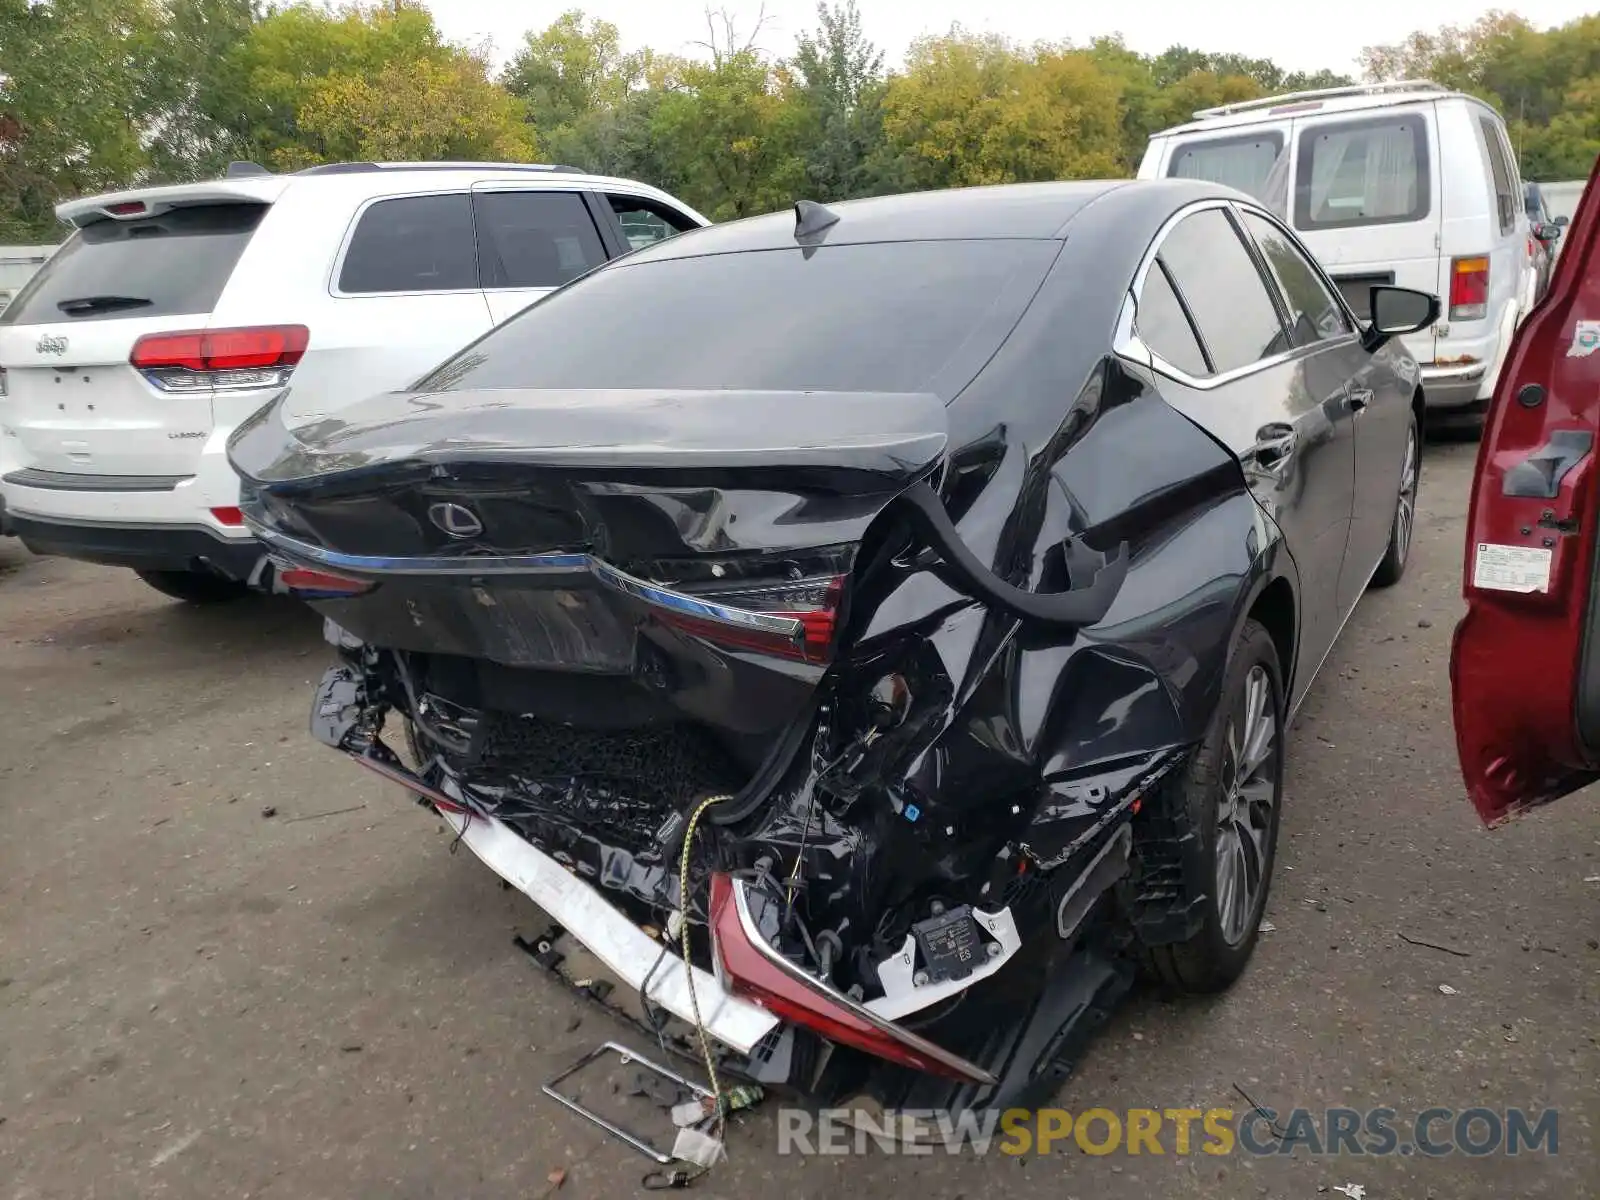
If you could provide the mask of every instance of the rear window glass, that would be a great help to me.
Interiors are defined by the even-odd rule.
[[[389,199],[373,203],[363,211],[351,240],[339,275],[339,290],[345,293],[367,293],[472,290],[478,289],[477,259],[471,203],[465,192]]]
[[[514,388],[931,391],[948,399],[971,379],[1019,318],[1060,247],[1054,241],[929,241],[772,250],[630,263],[627,259],[531,306],[415,385],[422,391]]]
[[[1294,223],[1300,229],[1344,228],[1421,220],[1429,213],[1429,167],[1425,119],[1420,114],[1404,114],[1332,125],[1318,124],[1300,134],[1295,190]]]
[[[1173,151],[1168,172],[1170,177],[1196,179],[1236,188],[1258,198],[1264,197],[1273,168],[1284,145],[1283,135],[1277,131],[1265,130],[1247,135],[1177,143]]]
[[[75,232],[38,270],[0,315],[0,324],[21,325],[104,319],[210,313],[267,207],[256,203],[183,207],[140,220],[100,220]]]

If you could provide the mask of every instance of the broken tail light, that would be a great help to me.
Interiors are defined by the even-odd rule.
[[[834,575],[797,580],[745,584],[713,590],[697,589],[690,595],[712,607],[772,620],[744,624],[732,623],[710,614],[671,610],[663,618],[667,623],[731,647],[762,652],[813,663],[826,663],[832,648],[844,595],[845,577]]]
[[[371,582],[329,572],[300,567],[282,567],[278,572],[277,581],[286,591],[306,599],[351,597],[371,591],[375,585]]]
[[[1486,318],[1487,311],[1490,258],[1482,255],[1452,258],[1449,317],[1453,320],[1474,320]]]
[[[747,885],[722,872],[712,876],[710,918],[714,954],[720,978],[730,992],[753,1002],[783,1020],[812,1031],[825,1039],[919,1071],[979,1084],[994,1085],[993,1074],[852,1001],[779,954],[762,938],[751,912]]]
[[[301,324],[150,334],[140,338],[134,345],[129,361],[153,385],[166,392],[227,391],[283,386],[309,346],[309,330]]]

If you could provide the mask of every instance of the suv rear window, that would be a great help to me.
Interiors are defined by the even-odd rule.
[[[1415,221],[1427,216],[1430,208],[1430,182],[1426,122],[1422,114],[1407,113],[1335,124],[1316,124],[1300,134],[1295,190],[1294,226],[1304,230],[1345,228]]]
[[[77,231],[45,262],[0,315],[0,325],[31,325],[73,321],[210,313],[267,207],[260,204],[227,204],[176,208],[160,215],[134,220],[99,220]]]
[[[630,262],[627,258],[537,302],[416,384],[418,391],[493,389],[687,389],[933,392],[948,400],[974,376],[1020,317],[1060,248],[1053,240],[901,242],[758,251]]]

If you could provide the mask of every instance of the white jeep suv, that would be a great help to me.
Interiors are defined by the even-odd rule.
[[[56,213],[76,229],[0,315],[0,516],[32,551],[133,568],[153,588],[192,602],[224,599],[272,583],[265,559],[238,513],[239,484],[225,457],[232,429],[291,383],[287,414],[298,423],[311,423],[373,393],[401,387],[550,290],[637,246],[708,224],[704,216],[655,188],[560,167],[465,163],[327,164],[284,176],[236,162],[222,180],[133,190],[62,203]]]

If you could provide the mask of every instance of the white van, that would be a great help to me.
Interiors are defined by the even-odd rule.
[[[1371,285],[1392,284],[1437,293],[1444,304],[1441,318],[1431,329],[1404,339],[1421,368],[1425,401],[1431,414],[1468,417],[1481,413],[1491,394],[1513,331],[1535,299],[1535,273],[1520,175],[1501,115],[1479,100],[1426,81],[1406,81],[1294,93],[1198,111],[1193,122],[1152,135],[1138,177],[1189,177],[1227,184],[1251,194],[1285,218],[1327,270],[1358,317],[1367,318]]]

